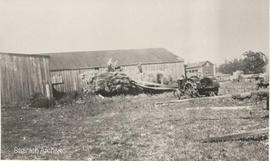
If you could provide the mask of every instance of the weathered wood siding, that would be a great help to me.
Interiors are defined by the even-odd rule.
[[[18,54],[8,54],[0,53],[1,77],[1,96],[2,104],[7,105],[14,105],[26,101],[29,97],[35,93],[40,93],[47,97],[51,97],[52,91],[51,93],[51,88],[49,68],[49,57],[45,56],[26,55]]]
[[[207,64],[202,67],[203,75],[206,76],[214,76],[214,64],[207,63]]]
[[[94,68],[90,69],[81,69],[67,70],[63,70],[51,71],[51,78],[57,77],[61,77],[62,81],[62,83],[57,84],[53,85],[55,89],[61,92],[79,91],[85,86],[85,82],[81,81],[80,75],[85,72],[89,72],[96,73],[101,72],[106,70],[106,68],[92,69]],[[142,64],[142,67],[143,71],[150,71],[148,72],[155,71],[162,71],[167,73],[171,75],[174,80],[175,80],[184,74],[184,63],[182,62],[175,62],[173,63],[169,63],[149,64]],[[126,74],[131,75],[138,72],[138,69],[136,65],[131,65],[129,66],[123,66],[123,72],[128,73]]]

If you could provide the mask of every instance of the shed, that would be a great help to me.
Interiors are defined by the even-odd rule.
[[[49,66],[49,56],[43,55],[18,54],[14,53],[0,53],[1,85],[1,103],[4,105],[15,105],[27,100],[29,98],[34,94],[38,93],[50,98],[52,97],[51,83],[50,79]]]
[[[80,79],[80,75],[85,72],[90,72],[97,73],[106,70],[108,60],[110,59],[117,60],[118,64],[122,67],[124,72],[128,74],[132,74],[138,71],[137,65],[140,63],[143,71],[163,71],[172,75],[173,79],[177,79],[179,76],[184,74],[184,60],[167,50],[163,48],[148,48],[146,49],[132,49],[114,50],[92,51],[67,52],[55,53],[46,53],[44,54],[50,56],[50,64],[51,78],[55,89],[61,92],[78,91],[84,87],[83,83]]]
[[[199,76],[206,76],[211,77],[215,76],[215,68],[214,64],[209,61],[202,61],[202,62],[187,64],[186,69],[187,76],[189,77],[194,75]]]

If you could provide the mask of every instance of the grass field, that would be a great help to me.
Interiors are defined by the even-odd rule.
[[[74,103],[56,108],[42,109],[35,108],[25,109],[18,107],[2,108],[2,144],[1,159],[45,159],[100,160],[158,160],[162,161],[167,160],[195,160],[199,161],[204,160],[256,160],[261,161],[268,160],[268,140],[254,141],[233,141],[213,143],[202,143],[201,140],[212,136],[216,136],[243,131],[268,127],[268,111],[262,109],[266,101],[254,102],[254,100],[238,101],[227,98],[216,99],[212,101],[200,100],[194,100],[187,102],[165,105],[155,105],[155,102],[167,101],[175,99],[170,93],[150,96],[143,94],[136,96],[120,96],[102,99],[98,97],[89,96],[85,97],[82,103]],[[208,108],[199,109],[196,107],[220,107],[223,106],[251,106],[251,109],[228,110],[212,110]],[[220,92],[226,93],[226,91],[237,92],[236,84],[223,84]],[[246,86],[238,84],[239,87]]]

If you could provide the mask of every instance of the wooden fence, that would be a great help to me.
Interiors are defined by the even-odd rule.
[[[14,105],[27,100],[31,96],[35,93],[39,93],[51,99],[52,95],[50,76],[49,65],[49,57],[47,56],[36,55],[16,54],[4,53],[0,53],[1,77],[1,99],[3,105]]]

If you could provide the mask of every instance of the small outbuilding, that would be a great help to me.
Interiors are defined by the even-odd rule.
[[[204,76],[210,77],[214,77],[215,75],[215,68],[214,64],[209,61],[203,61],[201,62],[189,64],[186,65],[186,71],[187,77],[193,76],[197,76],[206,77]]]
[[[1,104],[5,106],[6,105],[16,105],[24,102],[28,100],[32,95],[36,94],[40,94],[47,98],[51,98],[52,94],[49,67],[49,56],[43,55],[18,54],[15,53],[0,53],[0,69],[1,75],[0,73]]]
[[[141,70],[151,72],[158,71],[162,71],[167,73],[171,75],[173,80],[175,80],[184,74],[184,60],[171,52],[163,48],[149,48],[145,49],[134,49],[114,50],[92,51],[71,52],[51,53],[44,54],[50,56],[50,68],[51,78],[53,86],[56,90],[61,92],[78,91],[82,89],[84,85],[80,77],[81,73],[89,72],[96,73],[104,71],[107,69],[107,64],[110,59],[117,61],[117,63],[126,74],[131,75],[138,72],[138,66],[140,66]]]

